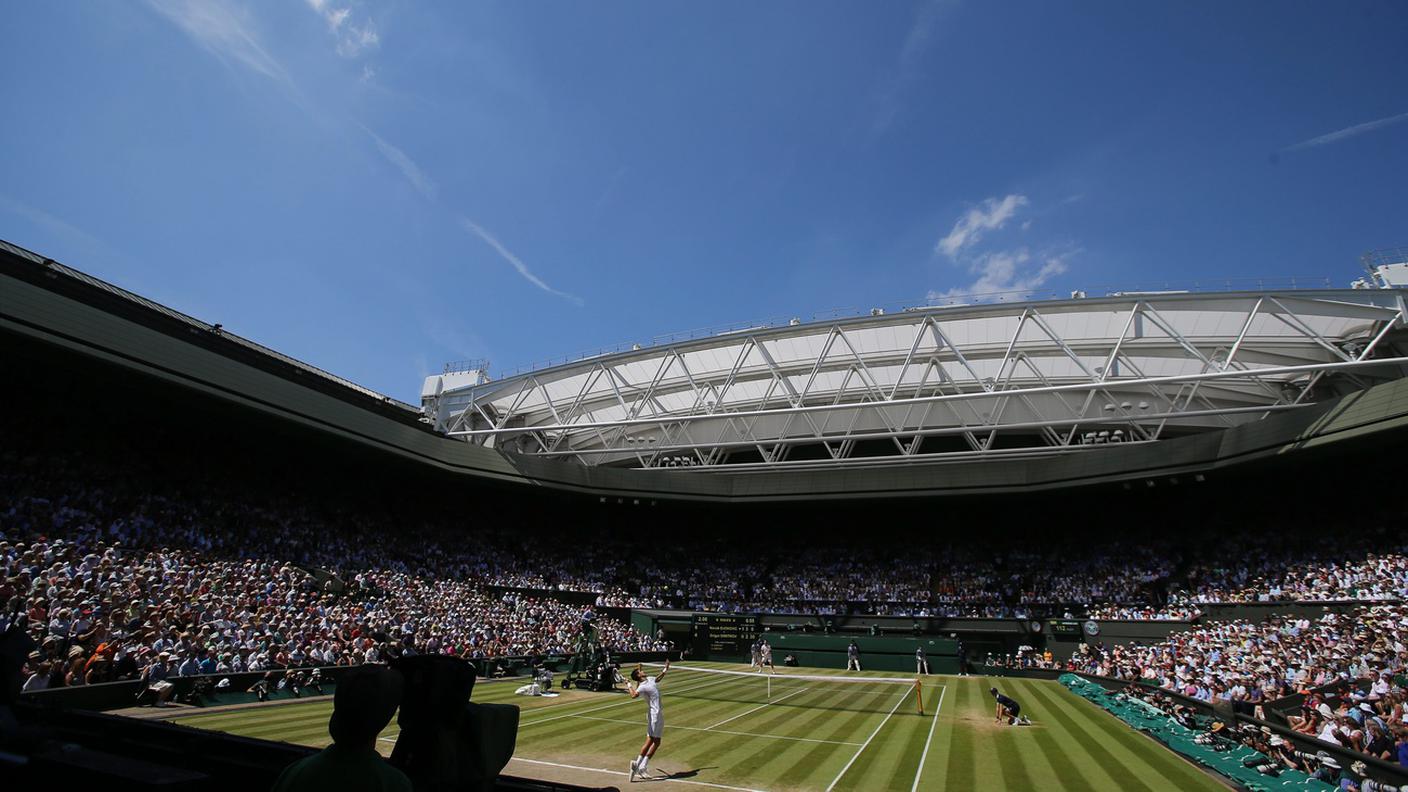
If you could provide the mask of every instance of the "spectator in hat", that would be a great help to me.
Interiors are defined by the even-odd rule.
[[[169,677],[174,676],[175,672],[169,663],[170,652],[159,652],[156,662],[146,667],[142,674],[141,678],[147,685],[146,689],[156,696],[155,706],[162,707],[167,706],[174,693],[174,685],[169,681]]]
[[[1378,723],[1371,719],[1366,723],[1366,737],[1363,752],[1376,758],[1391,761],[1393,757],[1393,741]]]
[[[1321,751],[1318,755],[1319,761],[1319,766],[1312,775],[1312,778],[1338,788],[1341,767],[1337,759]]]
[[[40,653],[32,652],[29,657],[29,664],[34,670],[23,685],[22,692],[28,692],[47,689],[49,687],[51,672],[51,664],[41,659]]]
[[[335,789],[341,792],[412,792],[411,782],[405,774],[385,762],[376,750],[377,736],[389,723],[401,701],[405,681],[398,672],[380,667],[363,667],[343,677],[334,693],[334,710],[329,722],[329,731],[334,743],[317,754],[297,761],[284,770],[274,784],[273,792],[301,792],[314,790]]]
[[[87,659],[81,646],[72,646],[68,653],[67,669],[64,678],[64,684],[71,687],[84,685],[86,681],[86,665]]]

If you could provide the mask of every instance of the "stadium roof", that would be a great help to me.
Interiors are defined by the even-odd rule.
[[[528,456],[575,461],[588,466],[673,467],[740,472],[745,465],[772,468],[891,464],[1076,453],[1113,443],[1152,443],[1164,438],[1224,429],[1404,375],[1396,338],[1407,316],[1403,289],[1289,289],[1217,292],[1124,292],[1095,298],[916,308],[897,313],[752,328],[589,358],[496,380],[449,375],[428,379],[424,405],[436,427],[454,436]]]
[[[784,458],[740,465],[738,450],[721,451],[712,466],[672,467],[661,454],[650,469],[626,467],[643,454],[629,453],[613,465],[565,463],[560,455],[520,453],[518,436],[583,430],[590,415],[607,416],[606,408],[583,410],[568,429],[550,427],[552,410],[539,406],[539,424],[476,435],[470,443],[433,430],[419,411],[199,321],[13,245],[0,244],[0,344],[22,386],[74,407],[72,421],[85,422],[84,400],[137,394],[166,407],[172,427],[190,425],[194,435],[217,432],[231,414],[202,407],[213,399],[255,418],[273,418],[266,427],[280,442],[302,442],[289,426],[463,477],[467,494],[504,484],[525,493],[576,493],[620,504],[654,504],[655,498],[731,504],[1028,493],[1094,486],[1150,487],[1187,481],[1232,480],[1246,472],[1366,452],[1369,465],[1401,445],[1408,429],[1408,398],[1400,291],[1261,292],[1218,295],[1248,305],[1235,332],[1184,338],[1212,363],[1206,373],[1141,379],[1150,411],[1101,399],[1137,385],[1126,362],[1156,357],[1140,346],[1181,346],[1172,335],[1159,341],[1159,318],[1185,334],[1181,316],[1210,295],[1113,295],[1104,299],[966,307],[765,328],[716,337],[685,339],[490,383],[471,371],[446,373],[435,384],[463,384],[429,395],[432,409],[484,387],[486,413],[508,383],[605,371],[624,376],[626,361],[693,365],[694,356],[760,345],[778,366],[784,339],[821,338],[838,328],[818,371],[831,371],[850,346],[858,346],[856,370],[873,378],[886,352],[857,340],[926,330],[908,364],[933,356],[929,382],[943,382],[942,393],[914,389],[911,373],[896,377],[891,399],[829,404],[808,390],[801,408],[774,397],[763,405],[821,423],[825,417],[913,409],[916,416],[984,403],[1002,404],[1007,417],[1054,394],[1100,408],[1079,419],[1074,444],[1044,446],[1042,430],[1010,423],[903,430],[923,440],[916,454],[876,456],[892,439],[856,440],[848,455],[807,461],[823,444],[799,438]],[[981,319],[1061,329],[1058,339],[1081,360],[1101,358],[1098,338],[1077,335],[1079,311],[1115,311],[1133,299],[1141,306],[1126,335],[1104,382],[1075,375],[1017,393],[1012,384],[1034,378],[1018,353],[1031,357],[1034,372],[1067,356],[1055,340],[1004,344],[971,337],[953,347],[927,347],[935,337],[958,338],[949,325]],[[761,411],[725,401],[728,410],[669,416],[617,380],[616,390],[641,409],[615,431],[627,436],[669,431],[683,436],[696,422],[725,428],[763,426]],[[1156,427],[1153,388],[1177,395],[1193,407],[1168,420],[1155,441],[1112,442],[1122,424]],[[1266,399],[1250,411],[1225,410],[1226,431],[1199,430],[1196,404],[1204,397],[1236,407]],[[933,379],[961,354],[976,371],[998,370],[992,356],[1010,373],[992,382]],[[761,352],[750,350],[743,364],[689,373],[696,383],[712,377],[727,400],[725,381],[759,377],[748,368]],[[966,433],[985,443],[981,452],[935,450],[934,442],[968,443]],[[811,373],[803,359],[784,359],[794,382]],[[1313,333],[1258,329],[1278,323],[1304,323]],[[1257,383],[1288,384],[1278,401],[1264,391]],[[1276,303],[1295,314],[1275,320]],[[235,422],[229,431],[248,431],[253,424]],[[836,387],[844,398],[858,390]]]

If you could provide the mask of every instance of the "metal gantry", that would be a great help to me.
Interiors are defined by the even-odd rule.
[[[1406,374],[1408,347],[1399,336],[1406,324],[1403,289],[1322,289],[1301,291],[1203,293],[1122,293],[1100,298],[916,309],[894,314],[750,329],[601,356],[462,387],[426,388],[425,411],[435,426],[450,435],[524,455],[630,467],[686,467],[699,470],[892,464],[1088,452],[1112,443],[1151,443],[1162,438],[1230,427]]]

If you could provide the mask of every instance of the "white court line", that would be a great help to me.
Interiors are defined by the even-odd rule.
[[[527,723],[520,722],[519,726],[520,730],[526,727],[556,720],[624,705],[631,703],[634,699],[629,698],[625,700],[576,712],[533,720]],[[722,679],[690,687],[681,688],[670,692],[677,694],[701,689],[726,682],[736,681],[731,679]]]
[[[845,774],[868,745],[912,691],[912,688],[906,690],[904,694],[900,697],[887,715],[865,741],[827,788],[825,792],[830,792]]]
[[[706,731],[733,721],[753,713],[770,705],[806,691],[810,688],[802,688],[772,701],[767,702],[743,713],[726,719],[702,730]]]
[[[712,733],[756,737],[841,745],[858,746],[862,743],[789,736],[744,732],[728,730],[717,730]],[[584,715],[574,715],[573,717],[589,720],[637,725],[640,721],[615,718],[606,718]],[[708,731],[709,729],[694,727],[671,725],[666,728],[673,730],[683,730]]]
[[[930,746],[935,728],[938,722],[946,689],[946,685],[941,687],[941,691],[940,698],[936,707],[924,750],[921,757],[911,790],[911,792],[917,792],[919,787],[919,783]]]
[[[515,761],[561,768],[609,774],[619,776],[629,776],[626,772],[580,766],[537,760],[514,757],[510,761]],[[647,781],[661,781],[665,782],[709,787],[730,790],[737,792],[767,792],[764,790],[759,790],[743,787],[732,786],[707,782],[668,778],[651,778],[647,777]]]

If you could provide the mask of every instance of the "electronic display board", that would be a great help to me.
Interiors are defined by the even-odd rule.
[[[744,656],[749,654],[751,646],[761,634],[760,618],[755,615],[721,614],[694,614],[693,619],[693,653],[697,656],[727,655]]]

